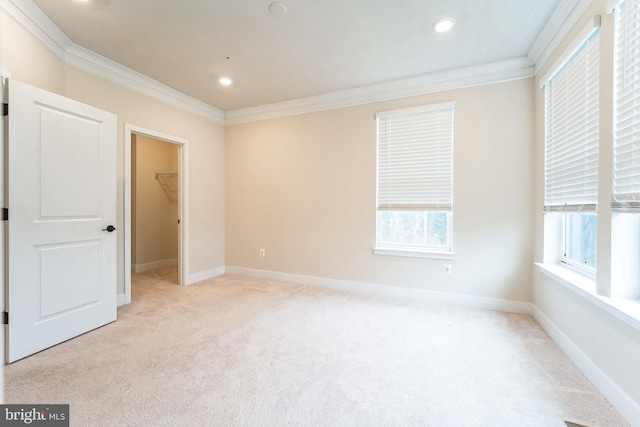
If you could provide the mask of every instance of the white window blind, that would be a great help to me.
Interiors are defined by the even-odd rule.
[[[545,84],[545,211],[595,211],[598,193],[598,151],[599,127],[599,40],[597,28],[593,28],[579,47],[562,65]]]
[[[453,157],[453,103],[431,105],[423,108],[392,111],[376,114],[378,130],[378,210],[417,211],[450,211],[452,207]]]
[[[615,37],[616,41],[615,64],[614,119],[614,154],[613,177],[613,197],[612,208],[616,210],[640,212],[640,0],[625,0],[616,7],[615,24]]]

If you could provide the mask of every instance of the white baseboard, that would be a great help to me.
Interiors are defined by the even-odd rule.
[[[117,307],[120,307],[125,305],[126,303],[126,295],[124,294],[117,294]]]
[[[212,269],[201,272],[190,274],[187,279],[186,284],[187,286],[206,280],[217,277],[222,275],[226,273],[226,268],[224,266]]]
[[[404,299],[415,301],[437,303],[513,313],[526,314],[531,314],[533,307],[531,303],[465,295],[431,291],[411,288],[348,281],[326,278],[300,275],[237,267],[226,266],[226,273],[272,280],[282,281],[305,285],[323,287],[366,294]]]
[[[538,307],[534,306],[533,315],[535,319],[547,333],[594,386],[609,402],[631,426],[640,426],[640,407],[605,374],[579,349],[567,335],[562,332]]]
[[[164,259],[166,260],[161,260],[143,264],[132,265],[132,273],[143,273],[152,270],[160,268],[169,267],[174,267],[178,266],[178,259]]]

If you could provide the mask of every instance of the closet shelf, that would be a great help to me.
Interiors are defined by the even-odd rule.
[[[176,200],[178,193],[178,172],[157,172],[155,176],[156,179],[160,184],[164,192],[170,200]]]

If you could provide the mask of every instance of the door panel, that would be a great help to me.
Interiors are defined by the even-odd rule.
[[[36,288],[40,302],[40,309],[35,323],[40,323],[101,302],[100,287],[100,241],[79,243],[52,245],[37,248],[39,261],[36,265],[38,269],[38,282]],[[75,265],[70,269],[68,259],[72,259]]]
[[[15,81],[9,81],[8,159],[8,204],[10,215],[8,223],[8,300],[9,323],[7,339],[7,361],[11,362],[116,320],[116,232],[103,231],[109,225],[116,225],[116,116],[110,113]]]
[[[67,111],[52,110],[46,106],[36,105],[36,111],[41,127],[41,134],[47,136],[38,138],[36,150],[40,165],[39,193],[40,203],[40,219],[57,218],[98,218],[100,214],[101,187],[100,182],[100,141],[99,137],[101,122],[72,114]],[[83,162],[75,162],[73,167],[69,168],[69,153]],[[63,197],[66,192],[74,197]],[[68,135],[75,135],[69,139]]]

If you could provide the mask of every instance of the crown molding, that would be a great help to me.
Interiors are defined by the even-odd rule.
[[[526,57],[476,66],[459,68],[319,95],[225,112],[221,110],[75,44],[30,0],[0,0],[0,8],[28,31],[64,63],[145,95],[206,118],[220,124],[230,125],[359,105],[495,83],[527,78],[535,76],[569,32],[590,4],[592,0],[562,0],[547,23]]]
[[[99,55],[72,42],[49,17],[30,0],[0,0],[0,8],[28,31],[59,59],[67,65],[85,71],[134,91],[206,118],[220,124],[224,124],[224,112],[219,109],[185,94],[144,75]]]
[[[60,60],[64,61],[64,52],[73,43],[47,15],[30,0],[0,0],[0,8],[9,16],[22,26],[29,32]]]
[[[226,112],[226,125],[231,125],[295,115],[353,106],[446,91],[533,77],[535,71],[531,62],[526,58],[518,58],[511,60],[443,71],[361,87],[287,101],[240,109]]]
[[[140,73],[130,69],[80,46],[74,44],[65,51],[64,62],[68,65],[147,96],[209,119],[220,124],[224,124],[225,116],[223,111],[204,102],[196,99],[161,83]]]
[[[532,64],[535,64],[535,74],[537,74],[553,53],[578,21],[586,9],[591,4],[592,0],[562,0],[559,4],[536,40],[529,53],[528,58]]]

